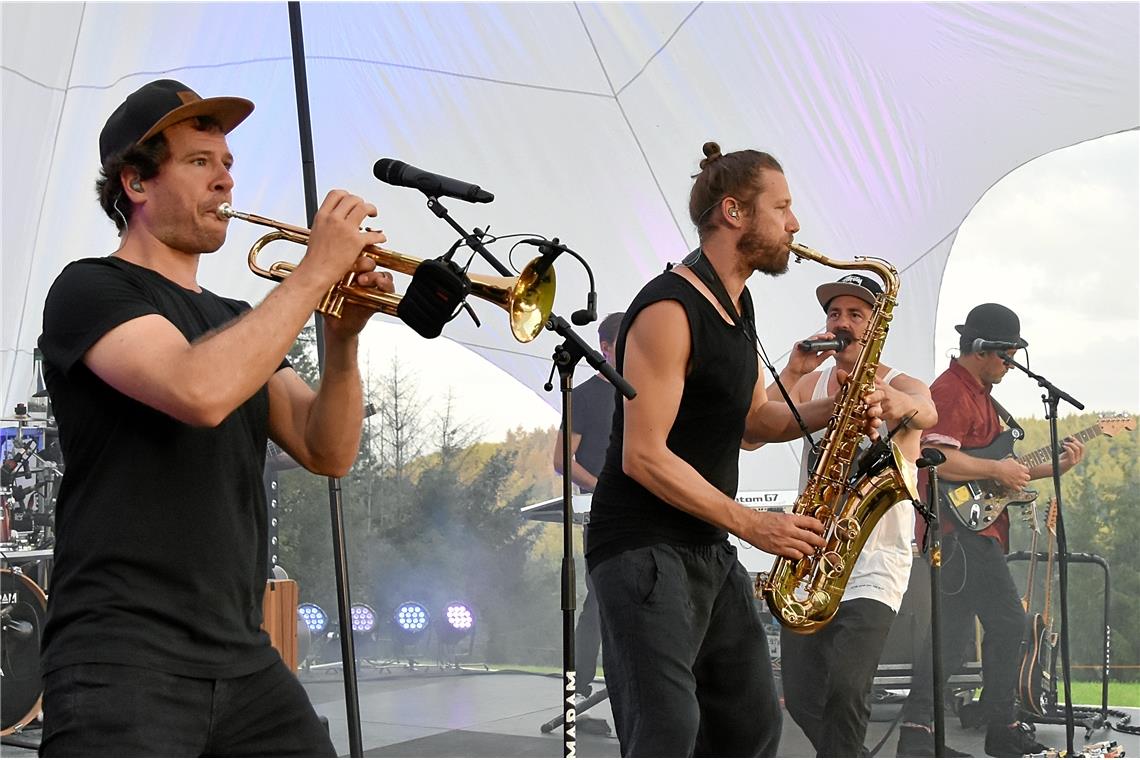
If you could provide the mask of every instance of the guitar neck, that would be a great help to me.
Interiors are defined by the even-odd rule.
[[[1017,458],[1017,461],[1031,468],[1035,466],[1051,462],[1051,446],[1045,446],[1031,452],[1023,456]],[[1082,444],[1102,434],[1102,430],[1100,424],[1098,423],[1067,437],[1078,439]]]

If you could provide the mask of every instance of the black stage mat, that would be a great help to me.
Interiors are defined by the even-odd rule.
[[[417,739],[367,750],[363,753],[367,757],[562,757],[562,734],[560,730],[547,735],[524,736],[464,730],[452,730]],[[578,737],[576,748],[578,756],[601,757],[620,757],[617,739],[585,734]]]

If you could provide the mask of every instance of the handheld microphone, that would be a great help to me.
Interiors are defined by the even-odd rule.
[[[936,448],[931,447],[927,448],[923,448],[921,452],[922,456],[916,462],[916,466],[920,468],[935,467],[945,462],[946,458],[945,453]]]
[[[803,340],[797,344],[800,349],[807,352],[838,351],[844,350],[852,341],[851,337],[844,335],[839,335],[831,339]]]
[[[494,195],[474,184],[425,171],[397,160],[385,158],[377,161],[374,166],[374,174],[376,178],[388,184],[416,189],[432,197],[446,196],[474,203],[487,203],[494,200]]]
[[[1006,341],[992,341],[979,338],[974,340],[971,345],[972,353],[978,353],[990,351],[994,351],[1003,352],[1010,349],[1017,349],[1021,348],[1020,344],[1016,342]]]

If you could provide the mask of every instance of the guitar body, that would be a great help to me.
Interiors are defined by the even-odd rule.
[[[1000,485],[990,480],[977,480],[965,482],[942,480],[939,484],[939,498],[963,527],[975,532],[983,530],[991,524],[1011,505],[1024,505],[1033,501],[1038,493],[1031,489],[1013,493],[1008,492]],[[1099,435],[1111,436],[1123,430],[1135,430],[1135,419],[1125,416],[1100,418],[1096,424],[1069,436],[1084,443]],[[988,446],[972,449],[962,449],[962,452],[975,457],[998,460],[1013,456],[1015,439],[1012,429],[1001,432]],[[1018,458],[1018,461],[1030,467],[1051,461],[1051,448],[1045,447]]]
[[[1039,718],[1045,714],[1049,689],[1050,673],[1053,645],[1053,637],[1044,619],[1042,614],[1034,614],[1027,620],[1026,631],[1022,644],[1022,653],[1018,676],[1018,698],[1023,710]]]
[[[954,514],[960,525],[974,532],[983,530],[995,521],[1008,506],[1031,503],[1037,496],[1037,492],[1031,489],[1011,493],[994,481],[985,479],[963,482],[939,480],[939,490],[942,507]],[[976,457],[994,460],[1004,459],[1013,455],[1014,438],[1012,431],[1006,430],[1000,434],[988,446],[972,449],[962,449],[963,453]]]

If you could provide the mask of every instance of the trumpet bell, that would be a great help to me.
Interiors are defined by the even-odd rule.
[[[510,325],[513,336],[520,342],[530,342],[541,333],[552,311],[556,290],[556,272],[550,267],[540,274],[538,270],[538,264],[541,257],[537,257],[526,265],[521,274],[516,278],[510,292]]]

